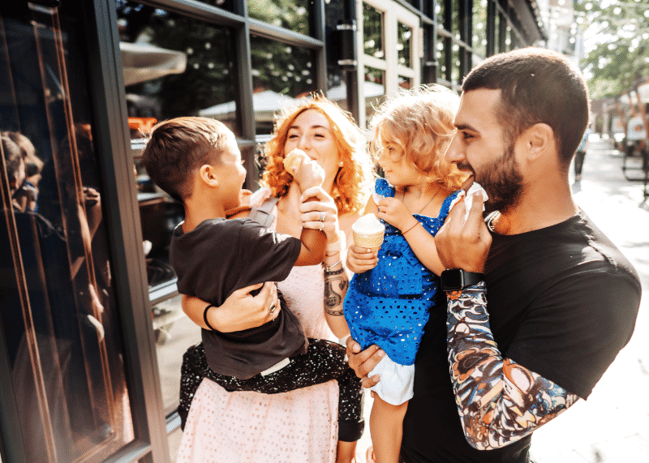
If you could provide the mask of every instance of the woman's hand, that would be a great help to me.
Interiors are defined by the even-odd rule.
[[[322,230],[326,235],[328,243],[332,243],[340,240],[340,233],[337,208],[333,199],[325,190],[320,187],[313,187],[304,191],[301,197],[301,204],[299,208],[301,214],[302,226],[311,229]],[[305,202],[308,198],[309,201]]]
[[[349,247],[347,254],[346,265],[348,269],[355,273],[363,273],[372,269],[378,264],[378,248],[370,249],[372,248],[365,248],[354,244]]]
[[[377,384],[380,380],[380,375],[374,375],[368,378],[368,375],[385,356],[385,352],[375,345],[373,345],[362,351],[360,345],[350,337],[346,341],[346,352],[349,364],[359,378],[361,378],[363,387],[369,388]]]
[[[220,307],[211,307],[207,314],[209,324],[216,330],[226,333],[239,331],[260,326],[276,318],[281,310],[281,306],[277,297],[277,289],[275,283],[267,282],[242,288],[233,292]],[[204,322],[204,312],[209,303],[198,298],[182,295],[181,303],[183,310],[193,322],[205,329],[210,329]],[[257,295],[252,296],[251,292],[260,288],[262,289]]]

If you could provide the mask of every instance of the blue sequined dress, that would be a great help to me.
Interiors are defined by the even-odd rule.
[[[375,343],[385,351],[391,360],[401,365],[412,365],[429,317],[429,311],[433,307],[438,286],[438,277],[424,266],[417,258],[399,229],[381,220],[386,227],[384,241],[378,253],[378,265],[371,270],[353,276],[344,303],[344,311],[353,339],[360,343],[363,349]],[[443,224],[448,214],[450,203],[459,192],[455,192],[446,198],[437,217],[414,214],[415,217],[433,237]],[[376,193],[385,197],[394,197],[395,189],[384,179],[378,178],[375,185]]]

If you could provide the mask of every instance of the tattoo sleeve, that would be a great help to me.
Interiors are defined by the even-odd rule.
[[[325,272],[324,279],[324,310],[328,315],[337,316],[343,316],[343,302],[349,282],[348,277],[343,268],[339,271],[329,272]]]
[[[447,349],[450,375],[459,414],[465,436],[470,445],[479,450],[489,450],[506,446],[526,436],[570,407],[579,398],[551,381],[502,356],[497,346],[490,329],[485,285],[482,283],[459,292],[448,294],[447,331]]]

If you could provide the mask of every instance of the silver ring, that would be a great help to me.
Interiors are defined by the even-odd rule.
[[[320,221],[323,222],[325,221],[326,214],[324,213],[326,212],[320,212]]]
[[[269,313],[272,315],[274,312],[276,308],[276,305],[274,304],[272,304],[269,309]]]

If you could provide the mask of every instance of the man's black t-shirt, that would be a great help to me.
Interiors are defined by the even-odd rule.
[[[171,241],[170,260],[177,274],[179,292],[205,300],[219,307],[233,291],[254,284],[269,281],[282,281],[287,277],[298,258],[301,248],[301,241],[289,235],[279,234],[250,219],[219,219],[205,220],[189,233],[183,233],[181,224],[176,227]],[[247,379],[269,368],[285,358],[306,352],[308,342],[299,322],[280,295],[281,310],[276,319],[259,327],[232,333],[202,330],[202,336],[206,358],[211,369],[219,374]]]
[[[599,379],[632,335],[639,305],[641,288],[637,274],[631,264],[584,213],[580,213],[565,222],[543,229],[517,235],[492,234],[493,241],[486,264],[487,309],[494,338],[503,356],[556,383],[568,391],[586,399]],[[431,315],[416,358],[414,392],[404,422],[402,453],[406,462],[508,462],[528,462],[531,435],[499,450],[478,451],[468,444],[463,434],[449,376],[446,343],[446,312],[441,310]]]

